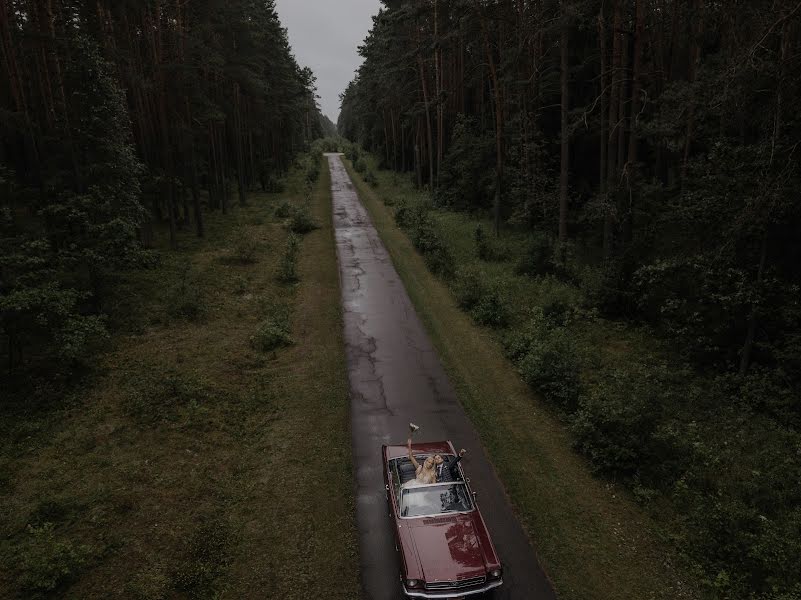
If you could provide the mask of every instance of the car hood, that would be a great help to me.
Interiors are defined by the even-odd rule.
[[[477,525],[470,513],[449,516],[415,519],[410,525],[411,540],[416,552],[426,582],[457,581],[486,575],[486,561],[485,554],[476,530]]]

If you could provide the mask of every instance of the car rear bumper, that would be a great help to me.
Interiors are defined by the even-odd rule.
[[[485,593],[502,585],[503,580],[499,579],[485,584],[480,587],[468,589],[440,590],[432,591],[420,590],[408,590],[405,585],[402,585],[403,591],[407,597],[440,600],[451,598],[462,598]]]

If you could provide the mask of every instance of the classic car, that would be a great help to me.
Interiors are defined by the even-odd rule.
[[[385,487],[397,550],[400,556],[400,576],[403,592],[407,597],[436,599],[469,597],[480,595],[489,596],[494,589],[502,585],[502,568],[467,478],[456,458],[454,447],[449,441],[412,444],[412,453],[421,465],[428,458],[439,454],[444,459],[438,483],[424,484],[416,482],[416,470],[409,458],[407,446],[382,446]]]

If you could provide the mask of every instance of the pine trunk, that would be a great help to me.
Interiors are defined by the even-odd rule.
[[[562,18],[560,38],[561,93],[561,136],[560,145],[561,153],[560,176],[560,199],[559,222],[559,241],[564,244],[567,240],[568,190],[569,151],[568,115],[569,107],[569,91],[568,86],[569,82],[568,61],[569,26],[565,7],[563,1],[562,10]]]

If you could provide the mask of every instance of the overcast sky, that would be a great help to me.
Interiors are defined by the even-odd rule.
[[[372,18],[380,8],[380,0],[277,0],[276,7],[283,26],[288,29],[289,40],[299,65],[310,67],[316,75],[320,106],[323,112],[336,123],[339,112],[339,96],[353,77],[354,72],[362,61],[356,50],[363,41],[372,25]]]

